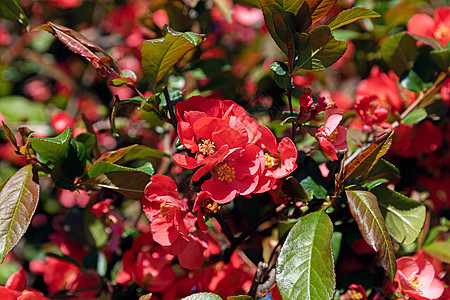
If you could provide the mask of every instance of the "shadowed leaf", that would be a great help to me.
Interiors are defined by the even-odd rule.
[[[360,7],[352,7],[354,8],[347,9],[342,11],[338,14],[327,21],[325,24],[331,27],[332,30],[334,30],[363,18],[377,18],[381,15],[374,11]]]
[[[0,191],[0,245],[1,257],[0,262],[3,262],[6,255],[18,242],[27,230],[38,203],[39,197],[39,185],[37,179],[33,173],[33,165],[26,165],[19,170],[13,175],[9,179]]]
[[[385,221],[378,206],[377,197],[370,192],[362,190],[345,190],[346,193],[351,213],[358,225],[360,231],[364,239],[378,254],[378,256],[381,266],[389,273],[391,281],[394,279],[396,272],[396,260],[393,245],[386,227]]]
[[[381,54],[383,59],[398,76],[401,76],[403,72],[411,68],[412,67],[412,63],[418,55],[418,50],[416,44],[416,40],[405,32],[401,32],[389,38],[384,41],[381,47]]]
[[[385,134],[376,140],[374,142],[346,167],[344,175],[341,181],[352,179],[365,174],[375,165],[380,158],[382,156],[386,153],[390,146],[392,141],[393,131]]]
[[[291,230],[282,248],[277,262],[276,277],[277,285],[281,294],[284,299],[331,299],[333,295],[335,286],[335,278],[334,269],[330,243],[333,232],[333,227],[332,223],[327,215],[324,211],[318,211],[309,214],[300,219],[297,223]]]
[[[24,27],[28,30],[29,30],[29,23],[27,18],[21,7],[20,2],[16,0],[0,0],[0,16],[9,20],[13,21],[17,21]]]
[[[368,186],[371,182],[382,179],[386,182],[398,180],[400,177],[400,172],[395,166],[384,159],[381,158],[371,169],[369,172],[359,177],[358,180],[359,184],[370,189]]]

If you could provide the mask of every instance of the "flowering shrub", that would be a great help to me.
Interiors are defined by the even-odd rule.
[[[0,299],[380,299],[450,299],[449,181],[450,9],[435,2],[387,1],[264,0],[256,1],[145,1],[32,1],[0,0],[0,216]]]

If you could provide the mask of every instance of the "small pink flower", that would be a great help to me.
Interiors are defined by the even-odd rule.
[[[338,125],[343,118],[343,114],[337,114],[330,116],[324,125],[320,126],[315,134],[316,140],[317,138],[322,148],[328,155],[335,160],[337,160],[337,156],[334,150],[343,150],[347,148],[347,143],[346,139],[347,135],[347,129],[339,125]]]
[[[436,299],[440,297],[444,290],[443,283],[435,277],[435,270],[430,262],[426,259],[410,257],[403,257],[397,260],[397,273],[394,280],[398,285],[399,290],[405,295],[409,296],[412,299],[417,300]]]

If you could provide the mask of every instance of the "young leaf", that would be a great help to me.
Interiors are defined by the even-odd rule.
[[[280,49],[285,53],[287,53],[286,44],[286,36],[279,37],[277,33],[276,27],[274,23],[274,19],[273,15],[276,13],[281,13],[288,12],[296,15],[301,6],[304,1],[290,0],[260,0],[260,4],[263,11],[265,23],[268,30],[271,36],[274,40]]]
[[[376,140],[374,142],[346,167],[342,181],[352,179],[365,174],[375,165],[380,158],[382,156],[386,153],[389,148],[392,141],[393,131],[385,134]]]
[[[423,247],[423,250],[430,255],[437,258],[442,261],[446,263],[450,263],[450,251],[449,253],[450,246],[450,242],[448,241],[437,241],[430,244],[428,245]]]
[[[33,137],[30,139],[32,148],[44,159],[53,163],[56,163],[62,160],[63,158],[68,156],[70,140],[72,135],[72,131],[70,127],[67,127],[66,130],[59,135],[55,137],[51,138],[35,138]]]
[[[333,227],[332,223],[327,215],[324,211],[317,211],[304,216],[291,230],[282,248],[277,262],[276,277],[277,285],[281,294],[284,299],[331,299],[333,295],[335,287],[335,277],[332,254],[330,244],[333,232]]]
[[[142,171],[134,168],[126,167],[120,165],[107,162],[103,161],[98,161],[92,165],[89,169],[88,172],[88,176],[91,178],[96,176],[100,174],[112,172],[119,172],[123,171],[130,172],[138,172]],[[148,174],[150,176],[154,174]]]
[[[37,178],[33,172],[33,165],[26,165],[20,169],[13,175],[8,180],[1,190],[0,195],[0,219],[2,220],[0,223],[0,262],[3,262],[6,255],[17,243],[27,230],[38,203],[39,197],[39,185],[37,182]]]
[[[345,52],[348,44],[344,41],[336,40],[332,35],[330,27],[325,25],[323,25],[315,28],[309,32],[309,43],[306,48],[298,50],[298,69],[314,70],[317,71],[322,70],[332,65],[339,60]],[[297,39],[295,43],[299,43]],[[298,35],[294,36],[298,38]]]
[[[427,112],[424,108],[421,108],[414,110],[407,115],[402,121],[402,123],[406,125],[419,123],[420,121],[424,120],[427,116]]]
[[[311,5],[309,6],[313,8],[312,11],[313,13],[311,18],[313,24],[318,21],[330,12],[336,2],[336,0],[305,0]]]
[[[351,213],[356,221],[364,239],[378,254],[378,256],[381,266],[389,273],[391,281],[394,279],[396,272],[396,260],[393,245],[386,227],[386,225],[377,203],[377,197],[370,192],[362,190],[345,190],[346,193]]]
[[[217,294],[204,292],[205,293],[196,293],[182,299],[183,300],[222,300],[222,298],[218,295]]]
[[[148,293],[148,294],[143,295],[139,297],[139,300],[150,300],[152,296],[152,293]]]
[[[148,175],[140,172],[132,171],[114,171],[112,172],[104,173],[88,179],[84,180],[79,183],[80,186],[88,186],[106,188],[117,192],[121,194],[130,199],[137,200],[141,200],[144,194],[143,192],[146,186],[149,182],[151,177]]]
[[[88,60],[101,74],[105,76],[113,70],[116,74],[120,74],[120,69],[116,61],[100,47],[79,33],[71,29],[61,25],[55,24],[50,21],[32,30],[44,30],[52,34],[57,38],[73,52],[80,55]],[[101,59],[93,52],[99,52],[104,55]]]
[[[16,149],[19,149],[16,138],[15,137],[10,128],[5,124],[3,120],[2,119],[2,123],[3,129],[8,140],[13,144]]]
[[[150,86],[151,91],[156,92],[157,85],[169,71],[185,54],[201,44],[205,39],[205,35],[191,32],[187,32],[183,33],[174,31],[166,25],[165,30],[165,35],[163,38],[144,41],[141,46],[142,66],[144,74]]]
[[[354,22],[360,19],[367,18],[376,18],[381,16],[376,12],[365,8],[359,7],[352,7],[354,8],[347,9],[342,11],[335,16],[328,20],[325,24],[331,27],[331,31],[341,27]]]
[[[410,69],[411,63],[414,61],[418,54],[418,50],[416,44],[416,40],[409,35],[409,34],[405,32],[401,32],[389,38],[384,41],[381,47],[381,54],[384,60],[397,75],[401,76],[404,71]]]
[[[410,244],[414,242],[419,234],[425,222],[426,212],[425,206],[420,203],[382,185],[380,185],[370,191],[377,197],[381,212],[385,220],[386,226],[391,236],[398,242],[404,244]]]
[[[27,18],[20,5],[20,2],[16,0],[0,0],[0,16],[12,21],[17,21],[24,27],[28,30],[29,30],[29,23]]]

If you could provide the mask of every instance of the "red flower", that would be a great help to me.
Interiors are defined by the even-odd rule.
[[[435,271],[431,263],[426,259],[410,257],[402,257],[397,260],[397,272],[394,280],[398,285],[399,290],[404,294],[409,296],[412,299],[417,300],[436,299],[441,296],[444,290],[443,283],[435,277]]]
[[[425,13],[416,14],[408,21],[407,26],[408,31],[415,34],[434,38],[438,41],[445,47],[450,40],[450,7],[441,7],[435,10],[433,18]]]
[[[347,131],[343,126],[338,125],[342,119],[343,115],[341,114],[336,114],[329,117],[324,125],[320,126],[315,134],[315,136],[318,140],[323,150],[333,159],[337,160],[337,156],[334,150],[343,150],[347,148],[347,143],[346,139],[347,135]]]
[[[355,284],[351,284],[349,287],[348,291],[343,295],[342,294],[342,299],[347,300],[366,300],[368,299],[367,296],[365,289],[360,285]]]
[[[390,112],[386,109],[381,107],[381,102],[377,96],[373,95],[371,96],[365,96],[358,99],[357,100],[354,108],[363,121],[366,128],[368,132],[373,125],[380,125],[387,121]]]
[[[187,205],[179,199],[177,186],[171,178],[164,175],[157,174],[152,176],[150,183],[145,187],[144,196],[142,200],[144,212],[150,221],[151,223],[151,232],[154,240],[162,246],[171,246],[176,240],[180,238],[188,241],[189,232],[185,224],[183,219],[187,211]]]

